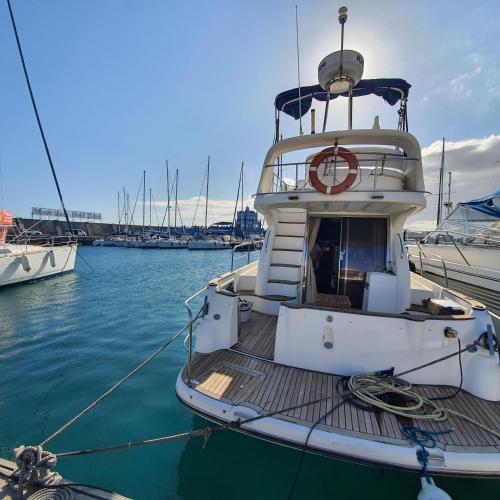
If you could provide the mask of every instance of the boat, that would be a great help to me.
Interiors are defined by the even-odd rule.
[[[188,241],[174,238],[168,238],[166,239],[159,239],[158,243],[158,247],[162,249],[184,249],[188,248]]]
[[[206,172],[206,184],[205,207],[205,213],[204,236],[203,238],[194,239],[190,239],[188,243],[188,250],[228,250],[232,248],[231,242],[223,239],[211,238],[208,234],[208,205],[209,187],[210,165],[210,157],[209,155]]]
[[[73,237],[51,237],[47,240],[41,239],[39,244],[33,244],[30,236],[26,237],[21,232],[7,244],[6,239],[8,231],[14,224],[11,213],[7,211],[0,211],[0,287],[30,282],[73,272],[75,263],[77,244]]]
[[[426,206],[421,150],[417,139],[408,132],[407,105],[410,84],[399,78],[362,79],[364,58],[360,53],[342,48],[323,59],[318,68],[319,85],[302,86],[280,93],[275,99],[276,127],[275,141],[265,156],[255,201],[255,209],[265,217],[268,226],[259,260],[211,279],[206,287],[185,301],[189,314],[186,363],[175,382],[178,399],[194,413],[222,426],[266,441],[333,458],[382,467],[423,472],[422,484],[431,484],[430,475],[465,476],[483,478],[500,477],[500,379],[499,346],[490,314],[482,303],[411,272],[402,233],[406,219]],[[354,129],[352,123],[354,105],[367,95],[378,96],[391,106],[399,104],[397,128],[382,128],[376,116],[371,128]],[[327,130],[329,105],[342,97],[348,99],[347,129]],[[299,135],[282,139],[279,124],[284,114],[300,122]],[[324,130],[317,132],[312,101],[325,101]],[[311,110],[311,133],[305,132],[301,120]],[[347,9],[340,9],[339,18],[343,32]]]
[[[210,238],[197,240],[192,239],[188,241],[188,246],[187,246],[189,250],[228,250],[232,248],[232,246],[230,242],[218,239]]]
[[[500,189],[489,195],[458,204],[443,221],[420,242],[408,245],[410,259],[417,271],[421,271],[474,286],[494,293],[498,308],[498,294],[500,290]]]
[[[176,168],[175,178],[172,189],[175,189],[174,202],[174,235],[172,235],[171,226],[171,209],[170,205],[171,197],[171,191],[169,173],[168,161],[166,161],[167,183],[167,205],[165,215],[167,219],[168,234],[167,238],[161,238],[158,242],[158,247],[161,249],[186,249],[188,246],[188,240],[183,237],[180,239],[176,236],[177,232],[177,215],[180,214],[178,202],[178,186],[179,172]]]

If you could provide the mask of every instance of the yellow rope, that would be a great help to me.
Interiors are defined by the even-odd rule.
[[[401,379],[393,378],[382,379],[379,377],[367,375],[351,376],[348,382],[349,389],[356,397],[365,402],[390,413],[417,420],[433,420],[439,422],[445,421],[450,414],[454,415],[473,424],[500,439],[500,432],[487,426],[468,416],[463,413],[440,406],[438,406],[435,402],[424,397],[412,390],[411,384]],[[407,406],[400,406],[387,403],[380,398],[380,395],[391,393],[404,396],[414,403]]]

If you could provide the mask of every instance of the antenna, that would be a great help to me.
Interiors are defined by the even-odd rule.
[[[300,57],[299,36],[298,13],[298,7],[296,3],[295,8],[295,13],[296,35],[296,41],[297,63],[297,76],[298,80],[299,100],[299,127],[300,135],[303,135],[302,120],[301,92],[300,68]]]
[[[338,20],[341,25],[341,39],[340,62],[339,71],[340,75],[340,79],[342,79],[343,73],[343,69],[344,35],[344,27],[347,20],[347,7],[341,7],[338,12],[339,13]]]

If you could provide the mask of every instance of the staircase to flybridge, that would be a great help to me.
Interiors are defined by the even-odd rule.
[[[301,281],[303,261],[306,223],[307,214],[305,210],[291,210],[281,209],[277,214],[276,222],[273,228],[272,246],[270,256],[270,263],[266,289],[268,295],[285,296],[289,300],[298,298]]]

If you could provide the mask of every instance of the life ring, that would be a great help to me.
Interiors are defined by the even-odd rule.
[[[312,186],[318,191],[327,194],[338,194],[350,188],[355,181],[358,173],[359,165],[357,158],[352,152],[345,148],[339,147],[331,147],[323,150],[314,157],[309,168],[309,180]],[[318,169],[323,162],[328,158],[333,156],[337,156],[345,160],[349,167],[348,175],[346,177],[341,183],[331,186],[325,184],[318,178]]]

